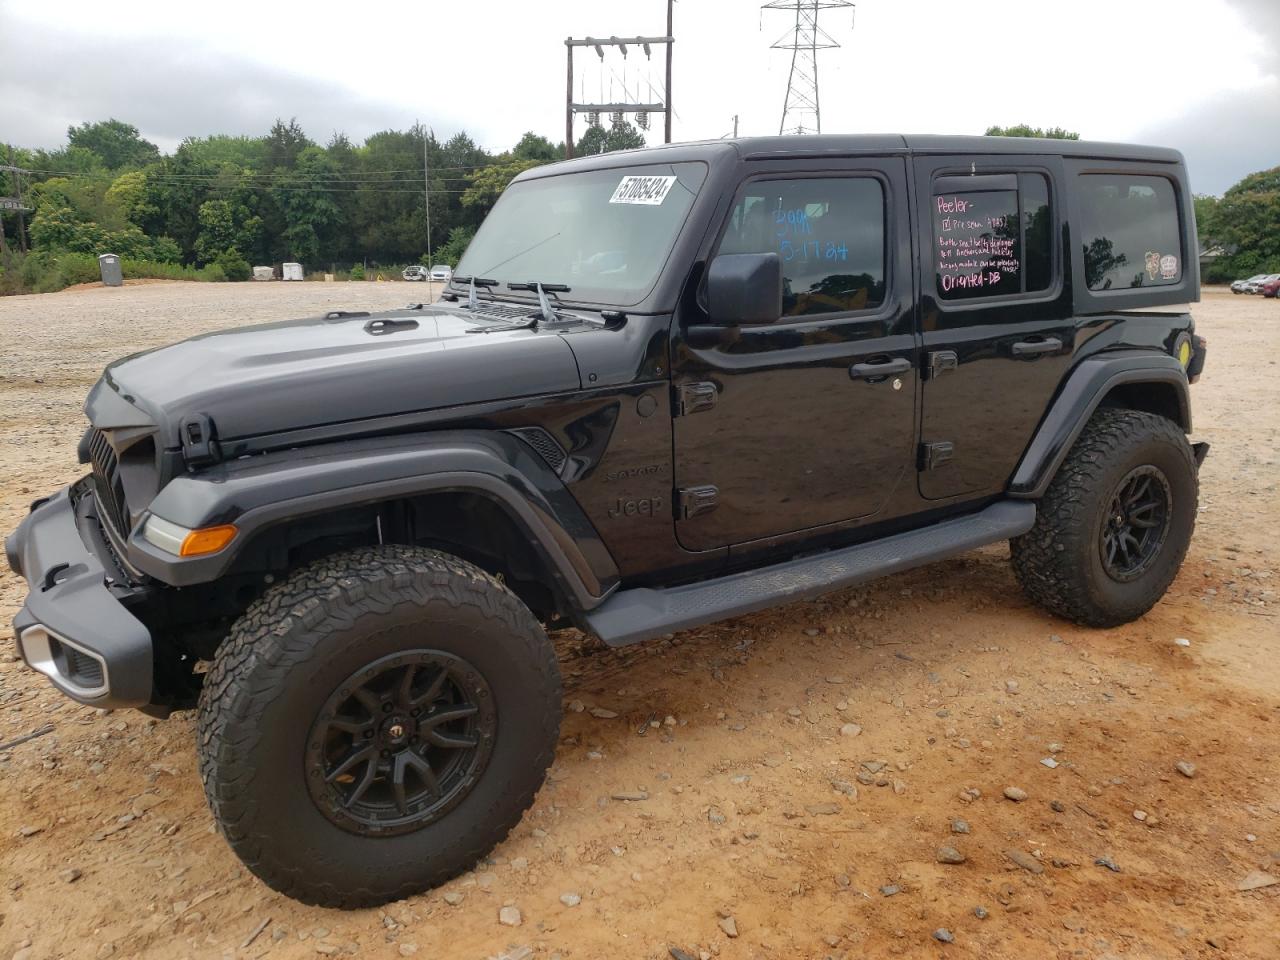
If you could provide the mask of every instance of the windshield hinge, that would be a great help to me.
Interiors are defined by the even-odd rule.
[[[677,416],[684,416],[710,409],[714,407],[718,398],[718,390],[715,383],[707,381],[681,383],[675,387],[675,410]]]

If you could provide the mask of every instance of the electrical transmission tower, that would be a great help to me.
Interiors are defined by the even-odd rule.
[[[794,27],[772,45],[771,49],[791,50],[792,56],[787,92],[778,133],[792,131],[798,134],[821,133],[821,121],[817,61],[818,50],[837,48],[841,45],[820,27],[818,22],[820,10],[836,8],[854,8],[855,4],[847,0],[773,0],[762,5],[761,10],[781,10],[794,11]]]

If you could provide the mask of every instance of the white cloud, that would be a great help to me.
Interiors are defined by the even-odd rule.
[[[0,130],[5,140],[55,147],[69,124],[115,116],[133,123],[166,148],[188,135],[264,132],[273,118],[296,116],[317,141],[340,129],[357,139],[389,126],[406,128],[418,117],[442,136],[464,128],[491,150],[506,148],[529,128],[558,140],[563,136],[565,36],[663,33],[666,7],[660,0],[568,0],[554,4],[473,0],[463,4],[384,2],[334,6],[223,2],[214,16],[208,7],[144,0],[108,6],[86,0],[37,4],[0,0]],[[1066,126],[1094,139],[1147,139],[1184,149],[1202,189],[1217,191],[1275,155],[1276,49],[1280,41],[1280,5],[1274,0],[1079,0],[1071,5],[1020,0],[957,4],[936,0],[859,0],[855,28],[849,10],[823,13],[823,26],[843,47],[820,55],[824,131],[978,133],[994,122]],[[790,58],[768,46],[788,28],[786,14],[759,10],[756,2],[681,0],[676,4],[675,99],[677,140],[717,137],[730,131],[736,113],[742,134],[776,133]],[[620,93],[624,75],[632,93],[662,88],[662,53],[648,63],[634,50],[625,65],[613,57],[602,74],[592,51],[578,51],[576,87],[591,97]],[[1251,102],[1271,110],[1254,116]]]

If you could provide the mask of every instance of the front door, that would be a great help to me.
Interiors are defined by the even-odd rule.
[[[853,158],[796,165],[762,164],[748,171],[711,254],[777,252],[782,262],[784,281],[783,317],[769,325],[710,326],[700,306],[690,303],[677,320],[674,349],[674,443],[678,539],[687,550],[706,550],[877,515],[895,488],[914,473],[917,342],[913,329],[905,159]]]
[[[952,157],[915,157],[921,274],[920,281],[925,380],[922,405],[920,495],[931,500],[989,495],[1002,491],[1071,363],[1075,337],[1070,289],[1064,278],[1061,203],[1062,168],[1060,158],[1020,156]]]

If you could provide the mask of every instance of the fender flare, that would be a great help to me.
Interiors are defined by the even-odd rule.
[[[1069,374],[1014,472],[1008,492],[1011,497],[1030,499],[1042,497],[1067,454],[1092,414],[1114,388],[1125,384],[1146,383],[1172,384],[1177,398],[1179,426],[1188,434],[1191,429],[1191,411],[1187,373],[1174,357],[1152,351],[1116,351],[1084,359]]]
[[[148,513],[192,529],[234,522],[239,532],[227,549],[207,557],[177,558],[144,540],[140,522],[127,543],[128,560],[138,569],[173,587],[214,581],[232,566],[240,552],[258,534],[274,526],[342,508],[431,493],[465,491],[490,499],[505,511],[552,570],[563,596],[580,610],[592,609],[617,587],[619,570],[596,530],[558,476],[522,439],[500,431],[472,430],[365,439],[311,446],[232,461],[171,480],[150,505]]]

